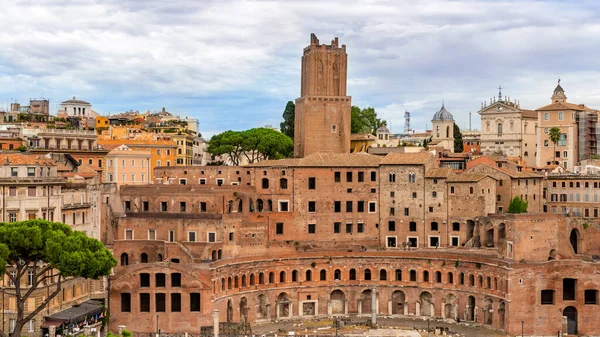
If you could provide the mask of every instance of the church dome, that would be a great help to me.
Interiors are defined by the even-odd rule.
[[[443,104],[440,110],[434,114],[432,121],[454,121],[453,116],[451,113],[446,110],[444,104]]]
[[[390,133],[389,129],[384,125],[383,125],[376,130],[376,134],[381,134]]]

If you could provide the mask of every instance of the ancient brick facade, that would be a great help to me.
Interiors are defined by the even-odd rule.
[[[491,174],[471,172],[460,174],[438,166],[432,156],[425,154],[391,154],[383,158],[365,154],[314,154],[304,158],[262,162],[243,167],[180,167],[158,168],[155,176],[163,176],[165,184],[122,187],[120,198],[126,207],[125,217],[119,218],[114,229],[113,251],[120,262],[111,281],[111,326],[124,325],[133,331],[154,332],[158,318],[161,329],[167,332],[194,331],[212,322],[212,309],[218,309],[221,321],[254,323],[264,319],[307,316],[369,314],[371,310],[371,290],[376,288],[378,314],[442,317],[476,322],[513,334],[520,333],[523,319],[526,334],[551,335],[562,329],[562,316],[571,317],[571,327],[576,321],[579,334],[592,334],[599,320],[594,315],[598,300],[600,266],[594,258],[600,251],[593,243],[599,239],[600,227],[595,223],[584,225],[580,220],[557,215],[538,213],[519,215],[495,214],[498,178]]]

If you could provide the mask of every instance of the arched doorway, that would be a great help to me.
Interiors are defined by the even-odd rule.
[[[372,310],[372,291],[369,289],[362,291],[360,299],[361,299],[361,313],[364,314],[370,314]]]
[[[246,297],[242,297],[240,301],[239,307],[240,313],[240,322],[244,324],[247,324],[248,322],[248,306],[247,299]]]
[[[422,292],[419,298],[421,305],[421,316],[433,316],[433,302],[432,295],[428,292]]]
[[[444,315],[443,317],[447,319],[452,319],[456,320],[457,318],[457,305],[455,304],[456,298],[456,296],[452,294],[449,294],[445,297],[444,302],[444,307],[443,309]]]
[[[216,250],[213,250],[211,256],[212,254],[211,258],[212,256],[212,261],[216,261],[217,259],[217,254]]]
[[[267,298],[264,294],[260,294],[257,298],[258,306],[258,317],[261,318],[268,318],[267,302]]]
[[[505,302],[501,302],[499,306],[498,312],[499,324],[499,328],[503,330],[505,329],[505,313],[506,309],[505,306]]]
[[[277,313],[279,318],[291,317],[290,309],[291,305],[291,302],[287,293],[280,293],[278,297],[278,309]]]
[[[332,310],[332,314],[345,314],[345,294],[340,290],[334,290],[330,295],[331,306]]]
[[[498,227],[498,240],[501,241],[505,241],[506,239],[506,226],[504,223],[500,223]]]
[[[476,302],[474,297],[473,296],[469,296],[468,300],[467,311],[467,320],[470,321],[474,321],[475,317],[475,308]]]
[[[256,203],[256,207],[258,212],[263,212],[264,210],[264,204],[262,199],[257,199]]]
[[[573,229],[570,234],[570,242],[573,248],[575,254],[579,254],[580,253],[578,249],[579,247],[580,234],[578,230],[579,229]]]
[[[563,311],[563,316],[567,317],[567,333],[570,335],[575,335],[578,333],[577,320],[577,309],[572,306],[568,306],[570,307],[566,307]]]
[[[494,229],[493,227],[486,230],[485,241],[485,247],[494,247]]]
[[[232,322],[233,320],[233,308],[232,301],[230,300],[228,300],[227,305],[227,322]]]
[[[397,315],[404,315],[404,311],[405,295],[403,291],[397,290],[392,293],[392,314]]]
[[[489,298],[485,298],[484,301],[484,324],[488,325],[492,325],[493,323],[493,301]]]
[[[121,265],[124,266],[128,265],[128,254],[126,253],[122,253],[120,259]]]

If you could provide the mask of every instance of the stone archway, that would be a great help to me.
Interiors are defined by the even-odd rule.
[[[456,296],[453,294],[448,294],[444,299],[443,318],[447,318],[457,320],[458,316],[458,305],[454,302],[456,302]]]
[[[231,300],[228,300],[227,305],[227,316],[226,318],[227,322],[232,322],[233,320],[233,305]]]
[[[361,300],[360,306],[361,310],[360,313],[365,314],[371,314],[372,308],[372,291],[371,289],[367,289],[362,292],[360,298],[360,302]]]
[[[484,324],[488,325],[492,325],[493,323],[493,301],[489,298],[485,298],[484,301],[484,308],[483,306],[484,312]]]
[[[476,302],[474,297],[473,296],[469,296],[468,298],[468,302],[466,310],[466,320],[469,321],[474,321],[475,319],[475,310]]]
[[[569,239],[570,242],[572,247],[575,254],[579,254],[581,253],[579,248],[580,248],[581,235],[578,229],[577,230],[576,228],[571,231]]]
[[[248,306],[247,299],[246,297],[242,297],[240,301],[239,307],[240,315],[240,322],[244,324],[247,324],[248,322]]]
[[[499,328],[503,330],[505,329],[505,314],[506,310],[505,306],[505,302],[501,301],[498,310]]]
[[[277,312],[277,317],[280,318],[286,318],[291,317],[291,302],[287,293],[284,292],[279,294],[277,304],[278,309]]]
[[[405,313],[405,304],[406,298],[404,292],[400,291],[401,290],[397,290],[392,293],[392,314],[397,315],[404,315]]]
[[[331,308],[331,314],[345,314],[345,295],[343,291],[339,290],[335,290],[330,294]]]
[[[563,311],[563,316],[567,318],[567,333],[570,335],[577,335],[578,331],[578,320],[577,309],[572,306],[568,306],[570,307],[566,307]]]
[[[428,292],[422,292],[419,297],[420,307],[420,315],[429,317],[434,316],[434,311],[433,300],[432,295]]]
[[[257,296],[258,308],[258,317],[263,319],[268,317],[267,303],[267,299],[265,295],[261,294]]]

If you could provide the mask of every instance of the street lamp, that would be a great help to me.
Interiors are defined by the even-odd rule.
[[[522,337],[524,337],[524,320],[521,321],[522,325]]]

